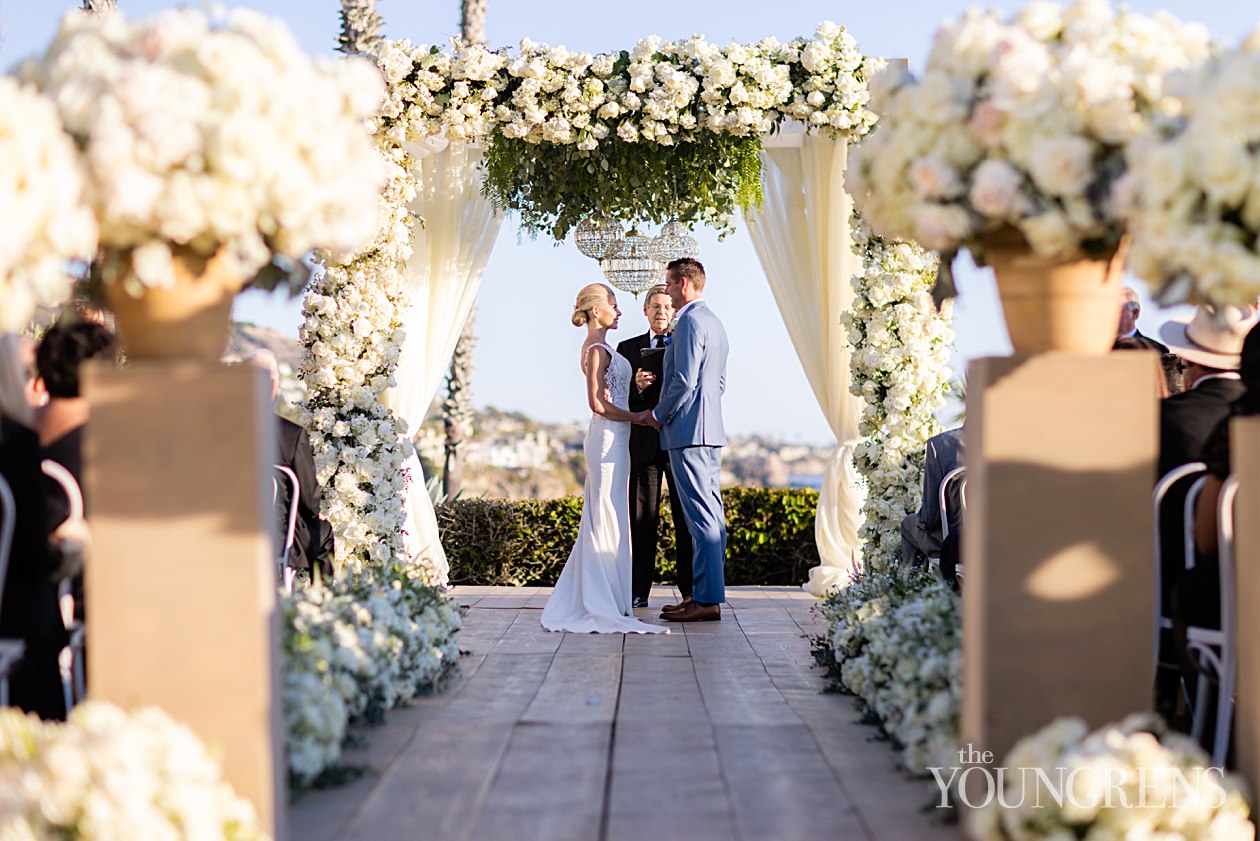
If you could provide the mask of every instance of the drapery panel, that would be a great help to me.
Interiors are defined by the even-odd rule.
[[[837,440],[823,477],[816,522],[816,540],[822,564],[810,570],[804,589],[820,597],[846,582],[860,552],[859,530],[865,491],[851,458],[858,439],[861,399],[849,393],[851,352],[840,316],[853,305],[851,280],[858,261],[851,248],[850,226],[852,203],[844,188],[847,142],[800,132],[787,132],[768,141],[763,153],[764,204],[760,210],[745,214],[754,247],[810,386]]]
[[[408,149],[418,157],[419,191],[410,209],[424,220],[416,226],[414,252],[406,267],[411,302],[404,319],[406,335],[395,376],[397,385],[386,393],[386,404],[407,423],[409,434],[415,435],[444,378],[456,343],[476,297],[482,276],[501,224],[501,218],[481,194],[480,146],[432,140]],[[424,558],[445,585],[450,568],[440,542],[435,513],[418,456],[413,455],[408,462],[406,549],[411,558]]]

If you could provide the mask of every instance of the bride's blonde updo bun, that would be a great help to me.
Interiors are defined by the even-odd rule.
[[[607,305],[613,299],[613,290],[603,283],[592,283],[582,288],[578,294],[571,319],[572,324],[579,327],[584,326],[590,319],[590,310],[595,307]]]

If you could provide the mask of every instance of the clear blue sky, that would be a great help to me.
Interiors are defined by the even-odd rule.
[[[755,41],[771,34],[783,40],[811,33],[818,22],[829,19],[848,27],[868,55],[909,58],[912,68],[921,67],[937,24],[975,4],[960,0],[885,0],[873,3],[845,3],[834,0],[727,0],[641,0],[635,3],[489,0],[487,35],[492,46],[514,45],[522,37],[594,52],[631,47],[638,38],[653,33],[667,39],[701,33],[714,42]],[[544,420],[582,419],[587,413],[581,382],[570,374],[579,332],[567,323],[576,289],[600,277],[596,263],[580,255],[572,245],[518,238],[514,219],[506,219],[480,288],[474,402],[521,411]],[[825,443],[832,437],[806,383],[748,238],[742,228],[721,244],[707,230],[698,233],[710,283],[705,296],[727,325],[733,343],[725,408],[728,429],[739,434],[765,433],[791,441]],[[990,276],[961,266],[955,370],[972,357],[1010,352]],[[79,7],[78,0],[0,0],[0,66],[6,69],[48,43],[64,10]],[[458,30],[459,0],[379,0],[387,37],[439,43]],[[1231,46],[1256,24],[1260,13],[1239,0],[1135,0],[1126,6],[1144,13],[1166,8],[1183,19],[1200,21]],[[310,52],[333,52],[340,5],[336,0],[254,0],[241,4],[285,19]],[[248,292],[238,300],[236,316],[295,335],[300,321],[300,300]],[[625,294],[623,327],[613,338],[629,337],[646,329],[640,308]],[[119,0],[120,8],[132,18],[181,4],[167,0]],[[1139,325],[1152,335],[1164,317],[1148,300]],[[998,2],[993,7],[1013,11],[1023,3]]]

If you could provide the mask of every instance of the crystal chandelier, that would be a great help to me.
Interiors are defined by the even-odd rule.
[[[699,254],[699,246],[697,240],[689,235],[684,225],[676,220],[667,223],[662,227],[660,235],[653,240],[650,251],[655,258],[662,263],[666,264],[673,260],[683,258],[696,258]]]
[[[620,245],[624,238],[624,232],[616,220],[606,216],[586,217],[579,222],[574,231],[575,244],[581,253],[598,261],[610,256]]]
[[[599,261],[605,277],[614,288],[631,293],[637,298],[638,294],[664,282],[664,264],[652,254],[654,239],[639,232],[637,228],[632,228],[624,237],[620,245]]]

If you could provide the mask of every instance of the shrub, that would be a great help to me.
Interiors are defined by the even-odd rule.
[[[575,541],[581,518],[582,502],[578,496],[546,500],[460,499],[441,505],[436,513],[450,568],[451,584],[479,585],[554,586]],[[728,526],[726,581],[728,585],[797,585],[806,579],[808,569],[819,563],[814,533],[817,491],[730,487],[722,491]],[[667,498],[662,506],[656,565],[658,582],[673,582],[675,573],[673,524]]]

